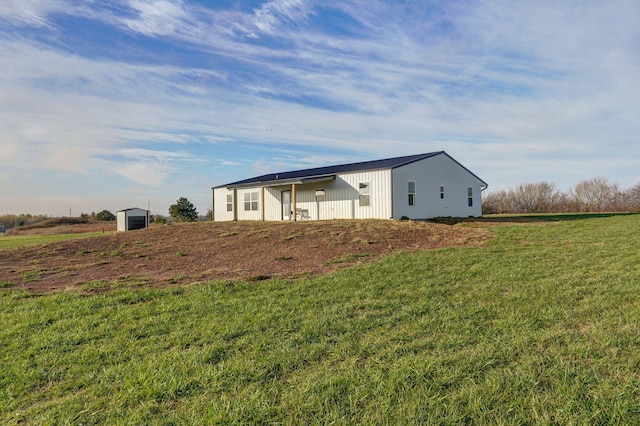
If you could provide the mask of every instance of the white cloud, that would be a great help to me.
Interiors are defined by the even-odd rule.
[[[130,29],[145,35],[151,36],[162,35],[171,35],[176,33],[190,21],[189,15],[185,9],[185,3],[181,0],[129,0],[129,6],[134,10],[137,15],[134,19],[121,19]]]
[[[262,32],[269,34],[273,34],[284,25],[291,23],[298,24],[306,18],[312,12],[312,6],[307,0],[273,0],[264,4],[261,8],[254,11],[255,15],[253,21],[254,25]]]
[[[133,182],[149,187],[154,187],[161,186],[165,179],[171,175],[176,171],[174,167],[167,163],[155,161],[131,161],[129,162],[109,162],[107,168]]]
[[[47,19],[48,13],[65,10],[69,6],[67,2],[63,0],[3,0],[0,4],[0,18],[8,19],[20,25],[39,26],[49,26]]]
[[[193,159],[190,154],[183,152],[165,151],[137,148],[122,148],[124,149],[119,149],[114,152],[110,152],[108,153],[114,156],[119,156],[127,158],[143,158],[168,159],[177,159],[182,160]]]

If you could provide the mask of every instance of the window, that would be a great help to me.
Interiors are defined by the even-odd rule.
[[[369,182],[363,182],[359,183],[359,204],[361,207],[366,206],[370,206],[370,193]]]
[[[408,205],[410,206],[414,206],[415,204],[415,181],[408,181]]]
[[[226,197],[226,208],[227,212],[232,212],[233,210],[233,196],[232,194],[228,194]]]
[[[471,207],[473,206],[473,189],[472,187],[468,187],[468,206]]]
[[[444,186],[440,186],[440,199],[445,199],[445,188]]]
[[[324,189],[316,189],[315,192],[316,201],[319,202],[325,201],[326,199],[326,194]]]
[[[258,205],[259,195],[258,191],[253,191],[255,192],[250,192],[244,193],[244,210],[247,211],[257,211],[258,209]]]

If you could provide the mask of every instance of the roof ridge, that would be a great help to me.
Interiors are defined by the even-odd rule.
[[[433,152],[394,157],[382,159],[325,166],[265,174],[219,186],[217,187],[224,187],[269,181],[274,181],[282,179],[289,179],[321,175],[377,169],[391,169],[409,164],[413,162],[445,153],[445,151],[437,151]]]

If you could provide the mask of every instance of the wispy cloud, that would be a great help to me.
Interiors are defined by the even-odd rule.
[[[54,12],[63,11],[68,4],[65,0],[4,0],[0,5],[0,18],[8,20],[17,25],[34,26],[49,26],[47,15]]]
[[[614,167],[640,155],[634,136],[639,133],[640,54],[639,3],[629,0],[564,4],[507,0],[431,2],[273,0],[225,7],[184,0],[122,0],[107,3],[58,0],[6,0],[0,3],[0,136],[4,155],[13,170],[62,171],[71,167],[83,174],[114,174],[142,187],[156,188],[195,173],[211,178],[212,184],[235,180],[255,171],[278,171],[278,166],[306,166],[446,149],[495,187],[510,186],[514,181],[544,179],[570,182],[602,174],[632,185],[639,179],[634,167]],[[208,164],[194,165],[194,160],[210,158]],[[120,51],[103,40],[115,40]],[[253,150],[241,150],[248,143]]]
[[[132,18],[123,18],[121,21],[130,29],[145,35],[152,36],[171,36],[181,33],[183,29],[190,24],[192,20],[187,10],[185,10],[186,4],[180,0],[130,0],[129,5],[135,16]]]
[[[255,15],[253,21],[254,25],[262,32],[268,34],[275,34],[279,29],[288,24],[300,25],[304,19],[312,12],[312,6],[310,2],[306,0],[273,0],[266,3],[260,8],[255,11]]]

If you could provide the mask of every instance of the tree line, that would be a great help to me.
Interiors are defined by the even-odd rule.
[[[8,229],[17,227],[30,226],[43,222],[55,219],[60,223],[57,224],[71,224],[86,223],[104,221],[111,221],[116,220],[116,216],[108,210],[103,210],[97,213],[93,212],[91,214],[87,213],[81,213],[79,217],[60,217],[56,218],[45,215],[19,214],[19,215],[12,214],[0,215],[0,225]]]
[[[640,212],[640,182],[631,188],[621,189],[618,183],[612,182],[605,178],[599,177],[594,179],[583,180],[565,192],[559,190],[556,184],[544,181],[536,183],[529,183],[521,184],[506,190],[491,192],[483,196],[483,214],[545,213],[615,212]]]
[[[110,211],[105,209],[97,213],[81,213],[78,218],[66,217],[53,218],[47,215],[41,215],[21,214],[17,215],[13,214],[0,215],[0,225],[6,229],[10,229],[19,227],[30,226],[46,221],[49,222],[55,219],[61,224],[66,220],[68,224],[87,223],[107,221],[116,221],[116,215]],[[194,222],[201,219],[194,205],[185,197],[180,197],[176,202],[169,207],[169,215],[171,219],[176,222]],[[151,222],[162,224],[166,224],[170,222],[169,218],[156,214],[150,216]],[[212,212],[209,210],[206,219],[212,220]]]

